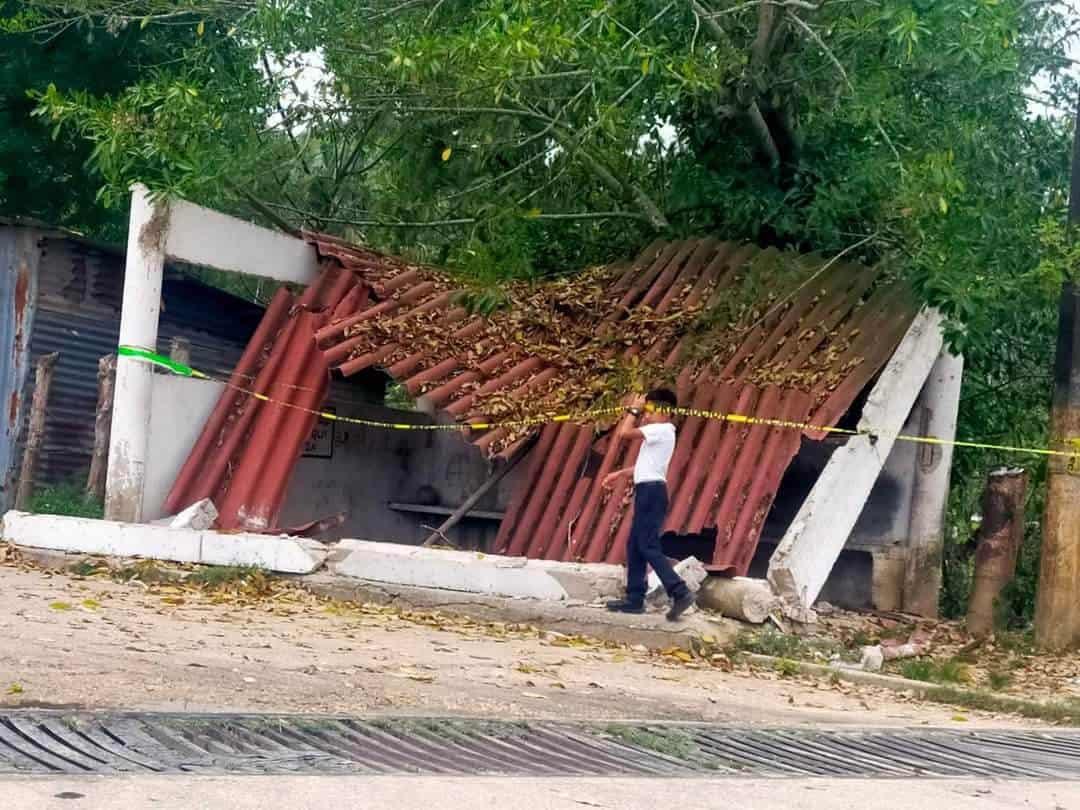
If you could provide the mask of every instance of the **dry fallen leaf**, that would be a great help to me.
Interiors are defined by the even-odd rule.
[[[57,601],[50,603],[49,607],[54,610],[61,611],[68,611],[72,609],[72,605],[70,603],[62,601]]]

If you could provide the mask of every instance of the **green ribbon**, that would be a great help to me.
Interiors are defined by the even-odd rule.
[[[180,376],[201,378],[205,375],[186,365],[173,360],[166,356],[141,348],[130,346],[120,345],[117,351],[118,356],[144,361],[166,369]]]

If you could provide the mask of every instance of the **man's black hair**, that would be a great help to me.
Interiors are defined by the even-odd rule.
[[[674,392],[666,388],[659,388],[651,391],[646,395],[646,400],[665,409],[675,409],[677,406],[677,398]]]

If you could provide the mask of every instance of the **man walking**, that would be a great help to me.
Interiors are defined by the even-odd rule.
[[[674,393],[667,389],[656,389],[646,396],[636,398],[628,410],[637,426],[627,420],[622,421],[613,439],[615,443],[629,439],[640,439],[642,443],[634,465],[611,473],[604,478],[602,485],[609,490],[632,476],[634,487],[634,512],[627,548],[627,585],[625,599],[607,603],[609,611],[640,614],[644,612],[647,564],[657,573],[672,603],[667,615],[668,620],[675,621],[695,602],[694,597],[685,582],[676,573],[661,548],[660,535],[668,508],[667,471],[675,447],[676,431],[669,413],[678,405]]]

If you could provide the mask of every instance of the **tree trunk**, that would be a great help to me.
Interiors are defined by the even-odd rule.
[[[26,511],[30,506],[34,490],[34,480],[45,428],[45,422],[48,398],[54,370],[59,354],[54,352],[40,357],[36,364],[35,385],[30,414],[27,438],[21,465],[15,506],[17,510]]]
[[[980,637],[988,635],[995,629],[995,608],[999,595],[1014,577],[1018,552],[1023,541],[1024,527],[1024,506],[1028,481],[1027,471],[1020,469],[1001,469],[990,473],[983,498],[982,517],[975,556],[975,575],[968,608],[967,626],[970,633]]]
[[[1075,456],[1054,456],[1048,459],[1047,486],[1035,621],[1035,636],[1040,648],[1059,650],[1080,645],[1080,536],[1080,459]],[[1076,443],[1080,436],[1080,290],[1073,281],[1065,281],[1062,288],[1059,310],[1058,338],[1054,368],[1054,389],[1050,418],[1050,445],[1052,449],[1075,454],[1080,446]],[[1080,126],[1074,136],[1069,218],[1071,238],[1075,239],[1080,220]],[[1080,124],[1080,101],[1075,120]]]
[[[698,603],[703,607],[717,611],[723,616],[755,624],[765,623],[771,613],[779,610],[780,601],[766,580],[738,577],[730,579],[711,575],[702,585],[698,595]]]
[[[103,501],[106,487],[108,454],[110,441],[113,397],[116,363],[116,355],[110,354],[99,359],[98,370],[98,396],[95,419],[95,429],[91,463],[85,491],[86,499]]]

